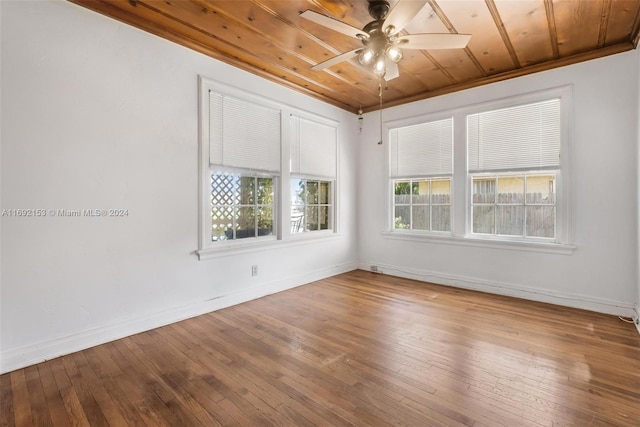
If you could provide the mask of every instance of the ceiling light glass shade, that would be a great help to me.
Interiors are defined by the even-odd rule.
[[[386,71],[386,62],[384,56],[380,56],[375,63],[374,68],[374,70],[373,70],[376,75],[380,77],[384,76],[384,75]]]
[[[360,52],[358,59],[361,65],[367,65],[371,64],[374,57],[374,52],[370,49],[364,49],[364,50]]]
[[[387,49],[386,53],[387,57],[392,61],[396,63],[397,63],[402,59],[403,55],[401,50],[396,46],[391,46]]]

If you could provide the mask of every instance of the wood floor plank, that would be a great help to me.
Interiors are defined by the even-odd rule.
[[[558,425],[640,427],[640,337],[634,327],[608,315],[359,271],[354,271],[119,340],[0,376],[0,426],[66,425],[205,426],[363,426],[553,426]]]
[[[0,426],[7,426],[15,424],[15,419],[13,399],[13,392],[11,380],[11,376],[8,374],[0,376]]]
[[[31,407],[32,403],[27,388],[25,374],[25,369],[24,369],[5,374],[10,376],[13,398],[13,403],[14,407],[13,411],[15,415],[15,421],[16,425],[34,425],[34,420],[33,420]]]
[[[46,399],[37,365],[34,365],[29,367],[25,368],[25,381],[31,404],[32,418],[35,425],[42,426],[53,426]]]
[[[56,382],[52,369],[52,364],[43,363],[38,365],[39,378],[47,401],[47,406],[52,422],[54,426],[61,426],[70,425],[70,421],[65,410],[60,390]]]

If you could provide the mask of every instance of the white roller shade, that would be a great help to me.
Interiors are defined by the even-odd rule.
[[[507,171],[511,170],[557,168],[560,163],[560,146],[561,134],[560,99],[552,100],[480,113],[467,116],[468,148],[468,167],[470,172],[495,171]]]
[[[280,111],[267,107],[213,92],[210,92],[210,164],[215,165],[271,172],[279,172],[280,168],[281,142],[281,126]]]
[[[453,169],[453,118],[409,126],[391,129],[390,134],[390,174],[392,178],[452,175]]]
[[[292,115],[290,120],[291,126],[291,173],[297,175],[314,176],[333,179],[336,177],[337,159],[337,128],[333,126]]]

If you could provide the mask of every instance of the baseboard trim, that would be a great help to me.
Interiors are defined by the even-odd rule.
[[[318,280],[357,269],[359,265],[354,261],[310,272],[300,275],[288,277],[230,294],[180,307],[170,309],[148,315],[125,319],[110,324],[76,333],[70,335],[28,345],[23,347],[0,351],[0,374],[9,372],[119,339],[207,313],[300,286]]]
[[[639,335],[640,333],[640,305],[638,304],[636,304],[634,308],[635,313],[635,317],[633,318],[635,322],[636,330],[637,328]]]
[[[631,317],[634,313],[634,308],[633,304],[583,295],[558,292],[550,289],[533,288],[511,283],[497,282],[478,278],[448,274],[426,270],[394,266],[371,261],[360,261],[358,265],[361,270],[371,271],[371,266],[377,266],[379,273],[442,285],[480,291],[495,294],[525,299],[608,314],[627,317]]]

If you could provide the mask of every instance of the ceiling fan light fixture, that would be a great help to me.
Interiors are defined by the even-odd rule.
[[[403,57],[403,55],[401,49],[394,45],[392,45],[387,48],[386,53],[387,57],[392,61],[398,64]]]
[[[383,77],[386,72],[386,61],[384,56],[379,56],[374,65],[374,67],[373,72],[379,77]]]
[[[367,65],[371,64],[375,56],[374,51],[368,48],[361,51],[358,57],[359,62],[363,65]]]

